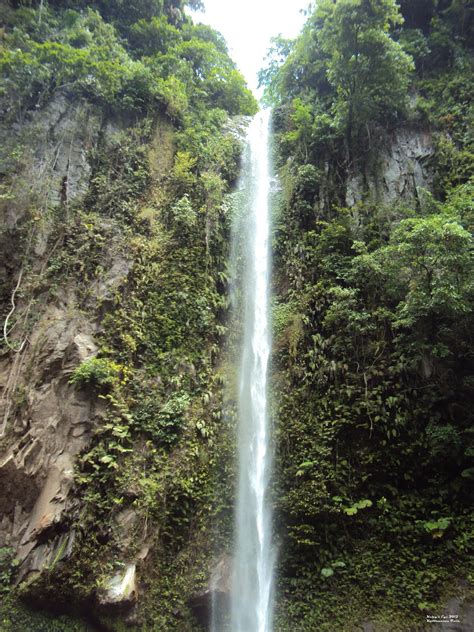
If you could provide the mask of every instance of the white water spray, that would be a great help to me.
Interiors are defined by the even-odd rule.
[[[234,568],[231,602],[231,632],[272,632],[273,555],[272,551],[271,512],[268,500],[268,485],[271,463],[267,394],[267,370],[271,344],[269,326],[269,290],[270,268],[269,240],[270,204],[269,135],[269,111],[262,111],[252,121],[248,134],[248,145],[244,160],[241,187],[248,201],[248,213],[244,222],[245,228],[243,252],[245,269],[242,292],[245,316],[239,390],[238,465],[239,471],[236,510]]]

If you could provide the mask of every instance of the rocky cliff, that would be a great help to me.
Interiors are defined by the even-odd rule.
[[[322,630],[430,630],[437,614],[435,629],[469,629],[472,597],[472,567],[466,556],[471,549],[472,457],[472,362],[471,347],[472,291],[472,115],[472,14],[455,2],[363,2],[319,0],[295,43],[277,39],[262,76],[275,109],[276,156],[283,187],[275,226],[274,391],[277,444],[275,495],[281,545],[278,621],[281,629]]]
[[[5,90],[2,94],[1,217],[0,289],[2,328],[0,359],[0,558],[3,630],[14,630],[120,628],[125,620],[141,629],[195,629],[196,622],[188,602],[206,584],[213,554],[222,548],[208,537],[217,513],[224,512],[229,523],[230,466],[224,474],[220,462],[229,456],[217,446],[228,429],[221,419],[222,388],[226,374],[221,351],[226,330],[229,234],[231,221],[230,190],[237,177],[241,143],[236,116],[253,114],[257,105],[229,57],[223,39],[207,27],[195,27],[182,10],[185,2],[153,3],[138,9],[132,24],[119,8],[97,3],[36,3],[24,8],[13,2],[2,4]],[[53,616],[25,611],[25,605],[56,612]],[[154,28],[170,37],[161,41]],[[144,52],[145,30],[151,37]]]

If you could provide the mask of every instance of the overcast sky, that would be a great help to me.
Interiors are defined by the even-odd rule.
[[[228,44],[232,57],[246,78],[248,83],[252,90],[256,91],[257,83],[256,74],[263,64],[265,55],[269,46],[270,38],[281,33],[284,37],[291,38],[296,36],[303,25],[304,17],[300,10],[307,8],[310,0],[204,0],[206,11],[192,14],[194,21],[209,24],[222,33]]]

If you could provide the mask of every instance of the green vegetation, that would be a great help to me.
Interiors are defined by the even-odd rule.
[[[94,632],[95,628],[88,624],[74,619],[65,615],[50,614],[30,609],[14,600],[10,597],[6,597],[0,604],[0,624],[2,632],[44,632]]]
[[[92,358],[86,361],[76,368],[70,379],[70,383],[80,385],[90,384],[99,387],[106,387],[112,385],[119,379],[122,367],[118,364],[106,359]]]
[[[21,203],[14,183],[36,139],[24,136],[7,144],[1,204],[24,204],[24,214],[16,226],[2,233],[2,243],[18,244],[15,261],[25,269],[18,297],[35,306],[35,316],[21,321],[23,303],[11,320],[28,329],[67,287],[75,293],[69,316],[97,324],[96,339],[98,354],[66,371],[68,386],[79,398],[94,401],[97,413],[90,442],[76,460],[74,497],[82,500],[63,515],[59,531],[75,531],[73,549],[60,548],[56,560],[34,581],[10,592],[11,560],[1,557],[0,578],[9,600],[1,610],[4,630],[83,630],[83,626],[66,617],[36,615],[15,601],[20,593],[24,601],[60,612],[77,613],[94,600],[105,581],[146,548],[150,552],[138,567],[141,595],[135,616],[140,630],[196,630],[187,599],[207,581],[208,563],[215,550],[210,535],[215,515],[221,511],[229,519],[231,446],[228,425],[222,423],[222,394],[224,378],[218,369],[226,328],[229,241],[231,206],[228,194],[238,176],[241,145],[232,131],[231,116],[255,114],[258,105],[229,56],[223,37],[206,26],[193,24],[184,11],[185,5],[198,7],[201,3],[176,0],[13,2],[2,3],[1,70],[3,79],[0,97],[8,140],[11,126],[21,130],[60,98],[67,101],[66,119],[76,104],[100,117],[98,140],[85,148],[90,169],[87,191],[79,204],[62,191],[56,204],[29,196]],[[90,617],[110,629],[123,629],[124,622],[95,606]],[[10,306],[11,287],[2,280],[2,305]],[[114,262],[124,275],[107,285]],[[33,251],[41,237],[44,241],[45,257]],[[44,541],[54,545],[56,534],[53,528]],[[125,532],[122,524],[123,516],[133,516]],[[219,486],[223,493],[217,501],[213,491]],[[223,477],[221,464],[227,461],[227,471]]]
[[[320,0],[295,42],[276,39],[261,80],[266,84],[266,98],[275,106],[276,150],[283,186],[274,239],[276,255],[275,362],[275,387],[278,447],[275,492],[281,549],[277,630],[353,630],[354,621],[373,620],[386,630],[425,629],[425,612],[436,611],[462,580],[472,581],[472,466],[473,446],[472,317],[473,297],[472,220],[474,184],[472,180],[472,12],[464,2],[400,2],[388,0]],[[434,178],[434,194],[414,188],[410,197],[385,203],[378,189],[381,157],[400,127],[415,135],[421,129],[432,136],[434,149],[429,166]],[[355,175],[362,179],[359,201],[347,208],[347,183]]]
[[[142,7],[136,6],[136,22],[130,22],[134,12],[121,2],[113,3],[24,2],[16,9],[7,3],[2,4],[2,21],[7,27],[3,34],[0,65],[3,80],[1,96],[6,100],[9,119],[24,115],[24,110],[39,107],[58,90],[86,96],[104,105],[129,112],[161,109],[182,123],[190,111],[219,108],[233,114],[256,112],[256,103],[230,58],[223,40],[209,29],[193,25],[183,12],[182,2],[144,2]]]
[[[473,381],[472,377],[473,227],[472,49],[474,18],[470,3],[457,0],[320,0],[295,42],[277,37],[261,77],[274,112],[276,156],[283,186],[274,231],[275,272],[273,377],[277,448],[274,490],[279,556],[276,632],[353,630],[355,624],[368,619],[393,632],[425,629],[425,614],[435,612],[455,591],[472,592]],[[18,269],[23,271],[9,328],[17,351],[50,305],[67,311],[69,319],[91,324],[98,350],[93,358],[65,367],[63,387],[94,406],[90,441],[77,457],[71,501],[59,524],[42,534],[45,544],[74,531],[72,549],[63,542],[49,567],[19,590],[11,584],[19,566],[11,548],[0,548],[0,629],[86,631],[98,623],[117,632],[127,624],[94,605],[91,623],[31,611],[17,599],[71,614],[92,603],[112,575],[136,559],[141,594],[133,615],[137,630],[196,631],[187,599],[207,583],[210,559],[230,546],[232,526],[232,420],[224,417],[224,384],[235,378],[223,356],[224,342],[236,334],[228,326],[229,242],[232,208],[230,193],[238,176],[241,147],[232,131],[231,116],[253,114],[258,106],[230,58],[223,38],[207,26],[193,24],[183,9],[200,5],[199,0],[13,1],[1,3],[0,60],[2,79],[0,98],[7,152],[2,162],[1,205],[24,213],[1,231],[2,273],[0,292],[2,315],[8,314]],[[39,194],[23,177],[36,139],[28,125],[62,98],[66,120],[75,105],[97,118],[97,139],[82,144],[90,171],[85,195],[72,202],[62,189],[55,203],[47,176]],[[431,193],[416,186],[404,198],[384,202],[379,183],[382,158],[401,128],[409,134],[425,133],[433,149],[424,166],[432,176]],[[19,414],[30,406],[29,367],[14,390],[13,405]],[[352,179],[362,182],[355,202],[347,200]],[[14,352],[1,343],[7,359]],[[3,444],[14,437],[9,427]]]

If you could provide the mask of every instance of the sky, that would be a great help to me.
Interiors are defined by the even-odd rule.
[[[204,0],[205,12],[192,13],[194,21],[209,24],[223,35],[227,42],[232,57],[245,77],[250,88],[257,93],[257,72],[264,64],[264,59],[270,44],[271,37],[281,34],[287,38],[293,38],[298,34],[304,22],[305,18],[301,11],[307,7],[311,0]]]

